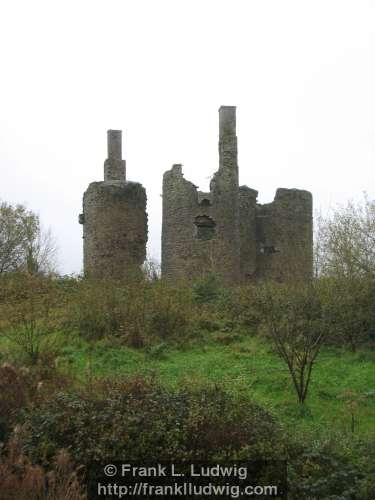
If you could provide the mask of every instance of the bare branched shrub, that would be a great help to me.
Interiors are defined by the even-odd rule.
[[[266,282],[259,290],[259,307],[269,335],[279,356],[286,364],[300,403],[304,403],[306,399],[311,380],[312,370],[324,341],[326,333],[320,295],[316,283],[286,283],[282,284]]]

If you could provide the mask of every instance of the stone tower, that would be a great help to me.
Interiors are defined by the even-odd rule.
[[[210,183],[210,192],[199,192],[196,186],[183,178],[181,165],[175,165],[164,174],[163,185],[162,265],[162,275],[169,281],[184,277],[193,278],[212,271],[218,272],[225,283],[239,282],[240,276],[240,239],[239,196],[236,125],[236,108],[232,106],[222,106],[219,110],[219,168]]]
[[[162,276],[171,283],[181,278],[193,279],[213,271],[226,285],[244,283],[264,278],[283,279],[298,272],[304,277],[312,276],[312,197],[308,191],[293,189],[278,189],[273,203],[262,205],[257,203],[257,191],[246,186],[239,186],[239,172],[237,159],[236,108],[232,106],[222,106],[219,110],[219,168],[212,178],[209,192],[202,192],[192,183],[184,179],[181,164],[176,164],[164,174],[163,185],[162,260]]]
[[[83,195],[83,212],[78,219],[83,226],[84,254],[84,270],[85,276],[96,278],[117,279],[130,279],[138,275],[146,257],[146,247],[148,230],[147,225],[146,200],[146,191],[140,183],[126,181],[126,164],[122,157],[122,133],[118,130],[109,130],[107,134],[108,150],[108,156],[104,164],[104,181],[91,183]]]

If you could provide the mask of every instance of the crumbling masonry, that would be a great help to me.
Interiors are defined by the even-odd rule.
[[[126,164],[122,157],[122,136],[120,130],[109,130],[107,134],[108,146],[108,156],[104,164],[104,181],[91,183],[83,196],[83,212],[79,217],[79,221],[83,226],[84,250],[84,275],[94,278],[131,279],[138,274],[146,257],[147,233],[146,192],[142,185],[138,183],[126,181]]]
[[[192,183],[184,179],[181,165],[177,164],[164,174],[163,185],[162,262],[162,276],[172,283],[181,278],[191,279],[212,272],[220,276],[225,284],[238,284],[265,278],[286,279],[289,274],[307,277],[312,275],[312,194],[305,190],[279,188],[272,203],[262,205],[257,203],[257,191],[246,186],[239,186],[239,178],[237,158],[236,107],[224,106],[219,109],[219,167],[210,184],[210,192],[202,192]]]

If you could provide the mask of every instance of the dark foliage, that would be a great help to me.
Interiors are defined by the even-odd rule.
[[[77,464],[110,457],[120,459],[126,457],[133,460],[188,459],[251,458],[274,455],[277,450],[278,436],[278,427],[272,416],[256,404],[244,398],[235,398],[217,387],[200,390],[188,388],[172,391],[162,387],[150,380],[142,378],[134,378],[128,380],[98,383],[87,392],[60,392],[50,400],[36,406],[29,412],[26,419],[27,435],[27,449],[36,461],[48,460],[62,447],[69,447]]]

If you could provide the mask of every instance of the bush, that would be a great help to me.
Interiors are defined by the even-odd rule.
[[[26,417],[27,438],[25,444],[33,459],[40,462],[52,456],[62,447],[69,447],[72,451],[75,462],[79,464],[110,457],[120,459],[126,456],[128,460],[204,460],[226,458],[246,459],[275,456],[280,445],[278,427],[272,416],[256,404],[241,396],[231,396],[218,387],[198,389],[184,387],[174,392],[162,387],[150,379],[133,377],[119,381],[98,383],[95,388],[83,393],[71,392],[59,393],[49,401],[34,407]]]
[[[352,352],[356,352],[359,346],[372,343],[375,344],[375,311],[373,305],[375,301],[375,280],[364,277],[341,277],[320,278],[321,287],[324,292],[323,299],[324,312],[328,331],[328,339],[332,344],[341,346],[345,344],[350,348]]]
[[[217,275],[211,272],[201,278],[196,280],[193,285],[193,294],[195,301],[199,304],[209,303],[214,302],[219,298],[222,292],[222,287],[219,279]]]
[[[78,284],[76,293],[72,295],[66,323],[67,327],[77,330],[84,338],[94,340],[113,335],[121,337],[125,343],[134,347],[141,347],[150,342],[153,338],[162,339],[181,336],[192,322],[193,315],[193,304],[190,289],[182,287],[173,288],[160,281],[152,282],[137,282],[130,285],[125,285],[118,282],[86,280]]]
[[[370,484],[366,479],[366,472],[356,460],[355,447],[352,442],[346,442],[341,434],[336,435],[331,432],[329,436],[322,435],[318,436],[311,433],[305,433],[289,436],[288,443],[288,478],[291,500],[298,500],[302,498],[308,500],[334,500],[338,499],[349,500],[369,500],[374,497],[365,493],[370,491]],[[368,474],[368,479],[372,478],[372,474]]]
[[[218,308],[221,315],[231,323],[233,328],[236,326],[243,326],[252,329],[256,329],[262,321],[262,316],[259,311],[258,302],[258,294],[259,294],[257,286],[251,285],[247,286],[237,287],[230,289],[226,289],[223,295]]]
[[[359,488],[358,492],[361,499],[369,500],[375,498],[375,439],[373,436],[372,439],[358,440],[355,445],[355,452],[358,457],[358,465],[362,473],[362,477],[359,484]]]

